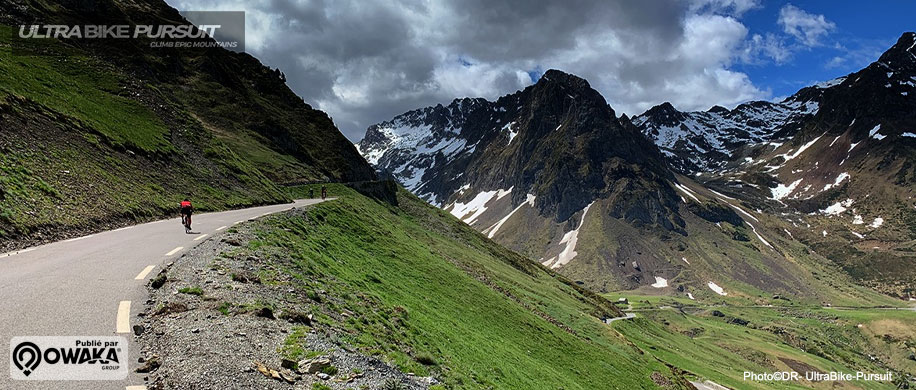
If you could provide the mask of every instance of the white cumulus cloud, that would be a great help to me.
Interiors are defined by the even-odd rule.
[[[837,27],[834,23],[827,20],[824,15],[809,13],[791,4],[787,4],[781,8],[779,13],[778,24],[782,27],[784,32],[794,37],[802,44],[809,47],[821,46],[821,39],[833,31]]]
[[[756,87],[746,74],[733,69],[733,62],[764,55],[781,60],[789,60],[778,42],[767,42],[767,36],[750,35],[740,18],[745,12],[760,7],[758,0],[668,0],[640,2],[625,0],[510,0],[494,2],[487,0],[440,1],[406,0],[375,1],[361,0],[268,0],[255,2],[239,0],[166,0],[181,10],[246,10],[247,50],[267,65],[282,69],[291,88],[309,103],[329,113],[347,137],[358,141],[368,126],[416,108],[448,102],[458,97],[481,97],[493,99],[525,87],[544,70],[554,68],[581,76],[603,95],[618,113],[636,114],[668,100],[682,110],[706,109],[714,105],[732,106],[747,100],[769,98],[769,91]],[[822,37],[810,25],[786,17],[786,25],[798,30],[802,37]],[[748,49],[755,40],[760,48]]]

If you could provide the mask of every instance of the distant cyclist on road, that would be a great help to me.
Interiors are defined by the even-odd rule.
[[[182,220],[182,224],[184,225],[186,233],[191,233],[191,216],[193,212],[193,206],[189,198],[185,198],[184,200],[180,202],[180,212]]]

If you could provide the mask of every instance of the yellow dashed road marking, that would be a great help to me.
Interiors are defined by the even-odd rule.
[[[131,301],[120,301],[118,308],[116,326],[116,333],[130,333],[130,317]]]
[[[153,269],[154,269],[155,265],[149,265],[143,270],[135,277],[135,280],[142,280],[146,278]]]

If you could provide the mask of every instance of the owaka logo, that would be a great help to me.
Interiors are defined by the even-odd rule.
[[[11,357],[10,374],[12,379],[21,380],[121,380],[127,377],[127,340],[123,337],[14,337],[11,341]]]

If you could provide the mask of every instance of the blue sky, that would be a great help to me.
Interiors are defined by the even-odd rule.
[[[831,79],[859,70],[874,61],[898,39],[902,33],[916,29],[916,1],[892,1],[886,0],[863,2],[841,1],[780,1],[766,2],[759,8],[749,10],[740,19],[747,27],[750,34],[785,34],[782,27],[777,22],[780,11],[785,4],[791,4],[809,13],[823,15],[827,21],[835,25],[834,29],[822,38],[820,46],[798,48],[787,62],[778,64],[773,61],[764,61],[757,63],[735,63],[732,69],[745,73],[757,87],[771,90],[774,97],[790,95],[813,82]]]

